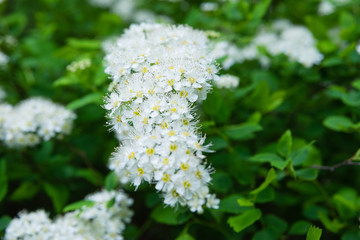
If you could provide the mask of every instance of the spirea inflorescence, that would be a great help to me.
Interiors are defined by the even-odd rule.
[[[184,206],[188,206],[194,212],[202,213],[204,204],[210,208],[217,208],[219,201],[214,195],[209,193],[208,185],[211,179],[210,175],[213,169],[206,164],[203,152],[209,150],[204,144],[205,139],[198,130],[198,124],[193,109],[195,102],[204,100],[211,87],[210,81],[217,78],[217,67],[209,56],[208,40],[204,32],[195,30],[186,26],[170,26],[158,24],[143,24],[131,26],[123,35],[111,44],[108,42],[105,46],[107,67],[105,71],[113,78],[112,91],[106,98],[105,108],[108,112],[109,122],[113,130],[117,132],[122,141],[110,160],[109,166],[117,175],[123,183],[130,182],[137,187],[144,181],[155,184],[155,188],[163,193],[167,205],[174,206],[178,203]]]
[[[25,212],[21,212],[18,217],[12,220],[6,230],[5,236],[5,240],[15,240],[19,239],[26,240],[102,240],[123,240],[122,233],[125,228],[125,223],[130,222],[133,213],[129,208],[133,201],[125,194],[121,191],[113,191],[109,192],[105,190],[90,195],[85,199],[93,203],[88,206],[84,206],[79,210],[67,213],[63,216],[59,216],[53,221],[49,219],[48,215],[45,211],[41,210],[29,213]]]
[[[271,62],[268,57],[259,51],[259,47],[263,47],[272,56],[276,56],[282,54],[286,55],[291,61],[299,62],[299,63],[308,68],[320,63],[323,58],[323,56],[316,47],[316,40],[308,29],[304,26],[294,25],[290,22],[286,20],[280,19],[281,20],[274,21],[269,28],[265,28],[258,32],[250,44],[244,47],[240,48],[230,42],[224,41],[219,42],[215,45],[211,55],[216,59],[225,58],[222,63],[224,68],[228,69],[236,63],[241,63],[248,60],[253,60],[257,59],[262,65],[264,67],[268,67]]]
[[[46,141],[57,136],[65,134],[69,134],[72,128],[73,121],[76,116],[73,112],[66,109],[62,106],[40,97],[35,97],[23,101],[14,106],[4,103],[0,103],[0,141],[2,141],[9,147],[20,147],[33,146],[37,144],[42,140]]]

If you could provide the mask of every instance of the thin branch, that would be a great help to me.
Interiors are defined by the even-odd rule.
[[[311,168],[316,169],[322,170],[335,171],[335,169],[339,168],[339,167],[352,165],[353,166],[360,166],[360,162],[354,162],[353,160],[355,157],[355,155],[350,158],[344,161],[339,163],[332,166],[328,166],[312,165]]]

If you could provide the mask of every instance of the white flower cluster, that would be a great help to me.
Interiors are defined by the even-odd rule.
[[[73,62],[66,67],[67,70],[73,72],[75,72],[79,70],[83,70],[91,66],[91,60],[89,59],[84,59],[82,60]]]
[[[7,65],[7,64],[9,61],[9,57],[7,55],[0,51],[0,67]]]
[[[223,74],[225,75],[221,75],[220,78],[214,83],[218,86],[216,87],[222,88],[233,89],[237,87],[238,87],[240,81],[239,77],[233,75],[227,74]]]
[[[123,240],[122,233],[125,227],[125,223],[129,223],[133,213],[129,208],[133,201],[121,191],[113,191],[109,192],[104,190],[101,192],[87,196],[86,200],[92,201],[91,205],[75,211],[67,213],[63,216],[59,216],[53,221],[49,218],[47,213],[43,210],[39,210],[31,213],[23,212],[19,213],[19,216],[11,221],[5,232],[5,240],[16,240],[20,239],[25,240],[103,240]]]
[[[60,134],[69,134],[71,130],[73,121],[76,116],[73,112],[66,109],[62,106],[54,103],[46,99],[38,97],[34,97],[21,102],[15,106],[4,103],[0,104],[0,141],[2,141],[9,147],[18,147],[33,146],[37,144],[42,140],[46,141]]]
[[[172,19],[166,16],[160,16],[155,14],[151,11],[143,9],[140,9],[140,1],[136,0],[88,0],[91,5],[102,8],[106,8],[123,19],[127,21],[138,22],[138,23],[143,22],[165,22],[169,23],[173,21]]]
[[[335,12],[336,8],[340,7],[344,5],[345,5],[351,1],[349,0],[322,0],[319,5],[318,8],[318,14],[322,16],[329,15]]]
[[[156,184],[155,188],[163,193],[165,197],[164,203],[173,207],[178,203],[184,206],[189,206],[192,212],[203,212],[203,205],[212,208],[217,208],[219,201],[213,194],[209,194],[208,184],[211,180],[210,174],[213,170],[206,166],[205,157],[202,152],[209,150],[203,144],[205,139],[198,131],[197,121],[192,110],[195,102],[205,99],[207,94],[211,87],[210,81],[217,78],[217,68],[208,54],[208,40],[204,32],[198,31],[186,26],[170,26],[158,24],[142,24],[131,26],[121,37],[106,47],[107,54],[105,59],[108,65],[105,71],[110,74],[113,81],[113,90],[106,99],[106,107],[112,128],[122,137],[122,142],[110,160],[109,166],[117,175],[123,183],[130,182],[137,187],[144,181]]]
[[[248,45],[243,48],[239,48],[233,44],[223,41],[216,44],[212,53],[212,56],[218,59],[221,58],[225,58],[223,62],[223,67],[228,70],[234,63],[241,63],[247,60],[252,60],[257,59],[264,67],[268,67],[270,63],[270,59],[259,52],[259,46],[264,47],[270,55],[274,56],[282,54],[285,54],[290,60],[298,62],[308,68],[320,63],[323,58],[323,56],[316,47],[316,41],[310,31],[306,27],[294,25],[286,20],[276,20],[269,29],[264,29],[255,36],[251,44]]]
[[[135,12],[136,2],[135,0],[89,0],[89,3],[94,6],[102,8],[107,8],[114,13],[126,20],[130,20]]]

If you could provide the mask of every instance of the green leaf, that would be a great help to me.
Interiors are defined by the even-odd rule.
[[[105,188],[109,191],[114,190],[117,185],[118,181],[116,176],[114,172],[111,172],[106,176],[105,181]]]
[[[80,49],[97,50],[101,48],[101,41],[97,40],[89,39],[80,39],[70,38],[66,40],[69,46]]]
[[[195,238],[191,236],[191,235],[186,232],[182,232],[175,240],[195,240]]]
[[[322,229],[319,228],[314,226],[310,226],[310,227],[307,233],[306,240],[320,240],[321,235],[322,233]]]
[[[84,207],[90,207],[94,206],[95,202],[88,200],[80,200],[82,201],[78,201],[70,204],[64,207],[63,212],[67,212],[76,210],[80,209]]]
[[[311,225],[310,223],[306,221],[301,220],[296,222],[290,227],[289,234],[292,235],[301,235],[306,234],[308,230]]]
[[[256,195],[262,191],[275,179],[276,179],[277,176],[275,171],[272,167],[267,174],[265,181],[257,188],[249,193],[252,194]]]
[[[228,174],[224,172],[216,172],[213,176],[212,185],[213,183],[212,187],[215,191],[221,193],[225,193],[229,191],[232,187],[233,183],[232,180]]]
[[[255,137],[254,133],[262,130],[262,128],[259,124],[251,123],[243,123],[245,124],[236,125],[232,125],[228,126],[223,129],[225,134],[230,138],[236,140],[247,140]]]
[[[254,205],[254,203],[250,200],[246,198],[242,197],[242,198],[237,199],[238,204],[242,207],[253,207]]]
[[[291,131],[289,130],[287,130],[281,137],[278,142],[277,145],[277,150],[280,155],[286,158],[287,157],[288,157],[291,152],[292,146],[292,138]]]
[[[228,145],[227,141],[222,138],[218,137],[210,137],[206,139],[206,142],[212,144],[211,149],[217,151],[225,148],[229,146]]]
[[[219,111],[222,104],[222,98],[221,94],[218,89],[214,89],[212,93],[208,95],[207,99],[202,103],[202,105],[204,112],[211,116],[213,116],[217,115],[218,111]]]
[[[181,209],[176,209],[168,207],[164,207],[162,204],[155,208],[151,214],[151,217],[157,222],[169,225],[179,225],[184,223],[188,220],[190,219],[190,215],[187,214],[182,212]]]
[[[324,125],[325,126],[330,129],[336,131],[345,132],[349,132],[355,125],[350,119],[344,116],[330,116],[325,119],[323,123]]]
[[[257,19],[257,20],[262,18],[266,13],[272,0],[264,0],[259,3],[255,5],[252,15],[253,19]]]
[[[91,93],[89,94],[84,96],[71,102],[67,105],[67,109],[72,110],[74,110],[92,103],[98,104],[99,105],[103,103],[103,98],[101,93]]]
[[[350,92],[344,95],[343,95],[341,99],[342,99],[343,103],[351,107],[359,107],[360,105],[360,92],[358,91],[350,91]]]
[[[309,155],[310,151],[310,145],[307,145],[303,147],[292,152],[290,156],[290,157],[292,160],[293,167],[294,166],[299,166],[304,163],[307,159]]]
[[[113,198],[107,202],[106,206],[107,208],[111,208],[115,203],[115,198]]]
[[[351,83],[352,87],[357,88],[355,89],[360,90],[360,79],[357,79]]]
[[[64,86],[75,85],[79,84],[79,82],[77,78],[72,75],[67,75],[69,76],[65,76],[58,79],[53,83],[54,87]]]
[[[249,159],[256,162],[262,162],[260,163],[268,162],[272,165],[271,166],[275,167],[281,170],[283,170],[287,164],[287,162],[283,159],[275,154],[271,153],[259,153]]]
[[[5,215],[1,217],[0,220],[0,232],[4,230],[5,228],[6,230],[6,228],[11,221],[11,218],[9,216]]]
[[[44,189],[47,194],[51,199],[54,206],[56,212],[61,212],[61,211],[63,207],[66,203],[68,199],[69,195],[69,193],[68,188],[64,185],[55,185],[51,183],[44,183],[43,185]]]
[[[327,214],[324,212],[319,211],[318,213],[318,217],[325,227],[325,228],[334,233],[338,233],[340,230],[346,226],[346,224],[341,222],[337,219],[335,218],[334,220],[330,220]]]
[[[27,182],[23,182],[12,194],[11,193],[10,200],[15,201],[20,201],[30,199],[39,191],[39,186],[31,182],[25,181]]]
[[[281,218],[277,216],[272,214],[269,214],[262,218],[262,219],[265,224],[271,229],[276,232],[277,235],[280,236],[286,231],[288,227],[288,223],[284,220]]]
[[[232,213],[240,213],[247,209],[249,207],[241,207],[238,203],[238,199],[244,198],[243,196],[238,194],[233,194],[235,195],[231,195],[222,199],[219,205],[219,211],[223,212]]]
[[[227,222],[232,227],[235,232],[239,232],[255,223],[256,221],[260,219],[262,214],[260,210],[258,209],[251,209],[246,211],[240,215],[234,217],[230,217]]]
[[[300,178],[300,179],[309,180],[309,181],[314,180],[317,178],[318,174],[318,170],[309,168],[307,168],[305,169],[296,170],[295,172],[296,176]]]

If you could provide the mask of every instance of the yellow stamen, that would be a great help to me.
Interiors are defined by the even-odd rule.
[[[181,169],[185,171],[189,169],[189,165],[186,163],[182,163],[181,165]]]
[[[148,148],[146,151],[147,154],[149,155],[153,155],[154,153],[154,149],[152,148]]]
[[[161,179],[165,182],[166,182],[170,181],[170,177],[169,174],[164,174],[163,178]]]
[[[177,145],[175,144],[170,144],[170,150],[173,151],[177,150]]]
[[[129,159],[131,159],[135,157],[135,153],[133,152],[131,152],[128,156]]]
[[[191,183],[190,182],[186,180],[186,181],[183,182],[183,185],[185,189],[189,189],[191,187]]]
[[[138,168],[137,171],[138,176],[142,176],[144,174],[144,170],[142,168]]]

